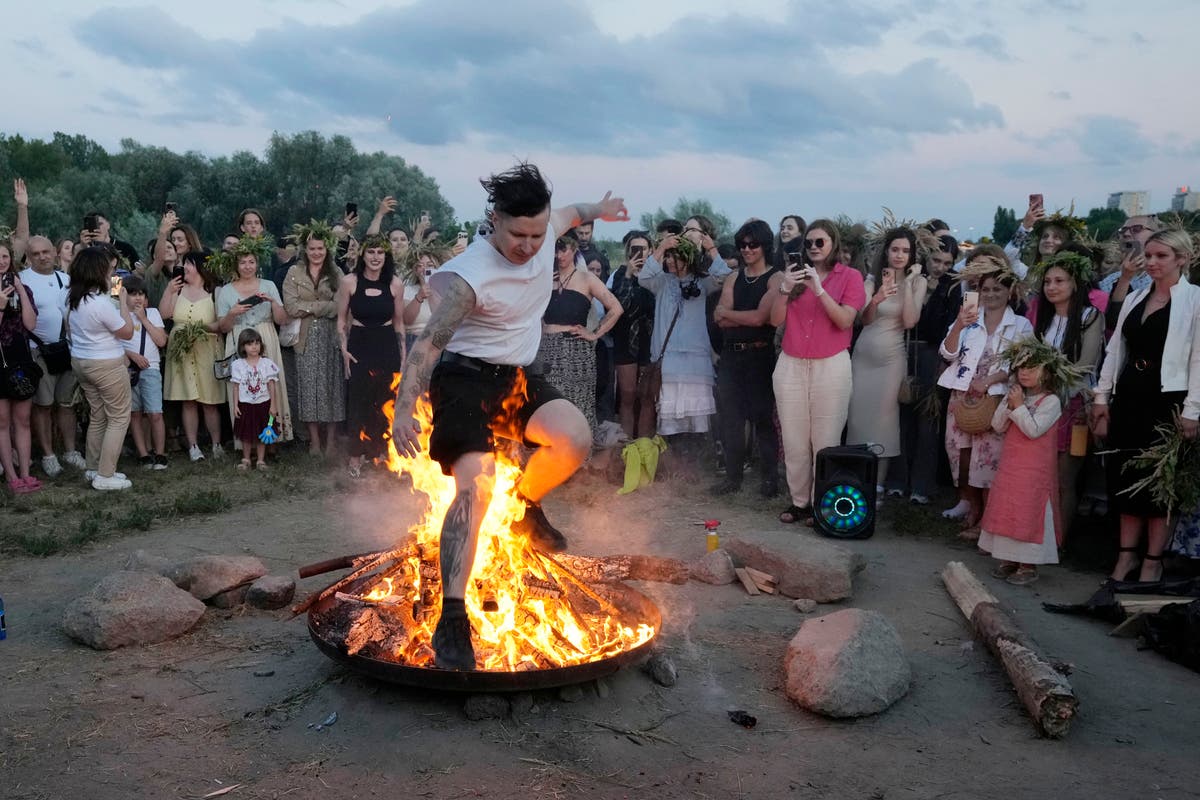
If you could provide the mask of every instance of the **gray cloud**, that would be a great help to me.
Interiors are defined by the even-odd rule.
[[[1153,153],[1154,148],[1151,142],[1142,135],[1136,123],[1131,120],[1107,115],[1097,115],[1084,118],[1077,140],[1080,151],[1089,159],[1097,164],[1111,165],[1143,161]]]
[[[955,36],[943,29],[930,29],[917,38],[916,43],[928,46],[949,49],[962,49],[1003,62],[1010,62],[1015,60],[1008,51],[1006,41],[996,34],[988,32],[962,36]]]
[[[1072,94],[1070,91],[1062,90],[1055,90],[1048,93],[1051,98],[1058,100],[1067,101],[1072,99]]]
[[[105,10],[77,24],[75,34],[86,45],[129,66],[153,72],[178,100],[179,121],[238,120],[243,107],[266,110],[279,129],[324,128],[332,118],[367,128],[386,122],[398,138],[422,145],[442,145],[481,135],[493,144],[645,156],[668,149],[755,154],[832,146],[834,156],[872,147],[900,147],[911,134],[1001,126],[1004,118],[995,106],[977,101],[966,82],[931,58],[890,71],[854,75],[841,66],[846,45],[871,46],[909,14],[853,3],[834,9],[811,0],[794,0],[782,23],[739,16],[683,19],[661,34],[622,41],[601,32],[584,6],[573,0],[512,0],[501,13],[483,0],[419,0],[414,5],[377,10],[348,25],[315,27],[291,23],[284,29],[261,30],[245,44],[200,37],[155,8]]]

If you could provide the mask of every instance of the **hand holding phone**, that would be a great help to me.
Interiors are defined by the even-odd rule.
[[[264,298],[257,295],[253,295],[246,298],[239,300],[239,304],[248,307],[252,307],[264,302]]]
[[[977,316],[979,305],[979,293],[976,291],[965,291],[963,297],[963,307],[964,311],[969,311],[972,317]]]
[[[1044,199],[1042,193],[1029,194],[1029,209],[1044,208]]]

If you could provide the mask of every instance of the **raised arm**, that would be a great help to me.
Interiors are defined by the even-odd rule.
[[[14,197],[17,212],[16,225],[12,237],[13,252],[11,253],[12,259],[12,268],[14,272],[25,252],[30,233],[30,228],[28,208],[28,192],[24,180],[17,177],[14,181]]]
[[[458,275],[450,274],[445,290],[441,292],[428,324],[418,338],[408,356],[394,408],[393,439],[397,452],[403,456],[415,456],[420,450],[420,422],[414,418],[417,401],[428,390],[433,369],[460,324],[476,307],[476,295],[471,286]]]
[[[393,212],[397,204],[395,199],[391,196],[386,196],[379,201],[376,212],[371,221],[368,228],[365,233],[365,236],[380,234],[383,217]]]
[[[588,283],[590,296],[600,301],[605,310],[605,314],[601,319],[596,331],[587,337],[593,341],[602,337],[609,332],[623,313],[623,307],[617,298],[597,276],[588,273]]]
[[[583,223],[593,221],[598,219],[611,222],[626,221],[630,219],[622,197],[613,198],[611,190],[597,203],[574,203],[552,211],[551,223],[556,233],[563,233]]]

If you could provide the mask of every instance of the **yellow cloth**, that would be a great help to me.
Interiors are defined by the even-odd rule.
[[[639,438],[624,447],[621,454],[625,464],[625,477],[623,487],[617,491],[618,495],[628,494],[653,482],[656,474],[660,453],[666,450],[667,444],[660,435],[652,438],[644,437]]]

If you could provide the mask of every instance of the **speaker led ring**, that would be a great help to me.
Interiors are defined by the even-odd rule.
[[[819,505],[819,514],[826,525],[837,532],[852,532],[859,528],[867,521],[869,510],[866,498],[858,487],[848,484],[838,484],[828,489],[821,498]]]

